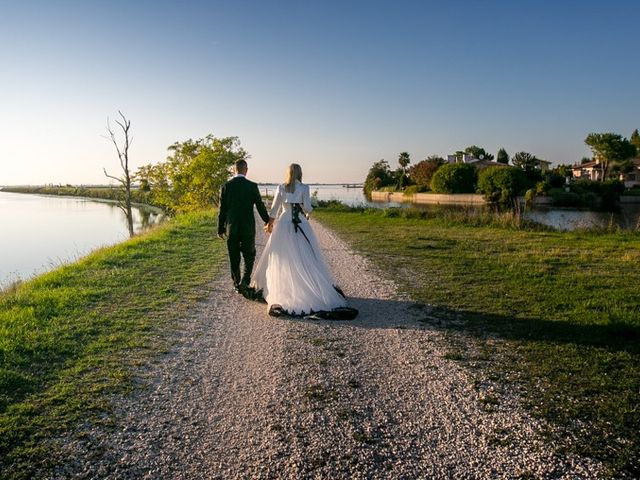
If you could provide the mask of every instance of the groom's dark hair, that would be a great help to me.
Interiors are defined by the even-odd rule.
[[[235,167],[236,172],[240,173],[244,173],[246,172],[248,167],[247,162],[243,159],[241,159],[236,161],[234,165]]]

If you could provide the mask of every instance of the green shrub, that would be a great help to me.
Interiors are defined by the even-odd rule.
[[[417,193],[421,193],[427,191],[427,187],[426,187],[422,185],[411,185],[404,190],[404,195],[409,196]]]
[[[581,206],[583,205],[581,196],[574,192],[566,192],[560,189],[552,189],[550,193],[553,200],[553,204],[556,206]]]
[[[364,183],[363,190],[366,197],[370,199],[371,192],[393,184],[397,183],[394,174],[391,170],[387,161],[381,160],[372,165],[368,173]]]
[[[478,192],[483,194],[486,200],[495,203],[509,203],[526,189],[527,180],[525,173],[520,169],[504,167],[491,167],[483,170],[478,174]]]
[[[415,208],[403,208],[401,212],[402,218],[411,219],[427,219],[428,215],[427,211]]]
[[[571,192],[579,196],[581,200],[580,206],[599,207],[609,210],[614,209],[619,201],[620,196],[624,191],[624,184],[618,180],[610,180],[603,182],[584,180],[577,180],[571,184]]]
[[[444,165],[437,170],[433,176],[431,182],[431,189],[437,193],[473,193],[475,190],[475,185],[477,177],[477,173],[476,169],[473,165],[461,163],[449,164]]]
[[[559,188],[563,186],[561,184],[560,187],[554,187],[550,182],[546,181],[541,181],[536,183],[534,190],[537,196],[538,195],[543,195],[547,194],[550,189],[553,188]]]
[[[601,188],[601,206],[606,209],[611,209],[615,208],[619,201],[620,197],[625,190],[624,183],[618,180],[608,180],[610,181],[603,182]]]
[[[401,216],[401,211],[400,213],[401,208],[397,207],[390,207],[382,210],[383,217],[396,218]]]
[[[527,205],[532,205],[535,200],[536,196],[537,198],[537,193],[536,189],[528,189],[525,193],[524,197]]]
[[[329,200],[316,200],[316,208],[324,209],[334,211],[350,211],[354,210],[354,207],[349,206],[345,204],[338,200],[333,199]]]
[[[551,172],[546,175],[545,183],[551,188],[561,188],[565,185],[566,181],[566,177],[555,173]]]

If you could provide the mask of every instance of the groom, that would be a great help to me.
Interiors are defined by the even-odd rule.
[[[269,216],[258,189],[258,185],[246,178],[248,169],[246,160],[237,160],[234,165],[235,176],[221,187],[220,195],[218,225],[218,237],[222,239],[226,237],[232,278],[236,292],[246,294],[250,281],[256,254],[255,241],[256,227],[255,229],[254,204],[263,221],[268,225],[273,221]],[[244,260],[244,272],[241,277],[240,267],[241,255]]]

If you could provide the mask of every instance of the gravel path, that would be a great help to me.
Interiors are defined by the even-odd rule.
[[[600,466],[591,460],[556,456],[540,435],[541,426],[522,411],[514,395],[502,395],[500,403],[487,410],[483,391],[473,388],[471,378],[453,361],[446,359],[446,334],[423,321],[426,313],[398,296],[395,285],[321,225],[313,225],[337,280],[361,315],[353,322],[316,322],[268,317],[265,305],[250,302],[233,292],[228,275],[212,284],[210,298],[188,317],[175,339],[173,350],[139,375],[143,386],[136,394],[119,400],[116,431],[94,428],[81,439],[69,442],[66,448],[78,459],[59,470],[53,478],[163,479],[264,478],[532,478],[599,478]]]

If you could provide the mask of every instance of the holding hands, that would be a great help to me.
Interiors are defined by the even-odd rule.
[[[273,228],[274,218],[270,218],[268,222],[264,225],[263,230],[264,228],[265,233],[270,234],[272,233]]]

